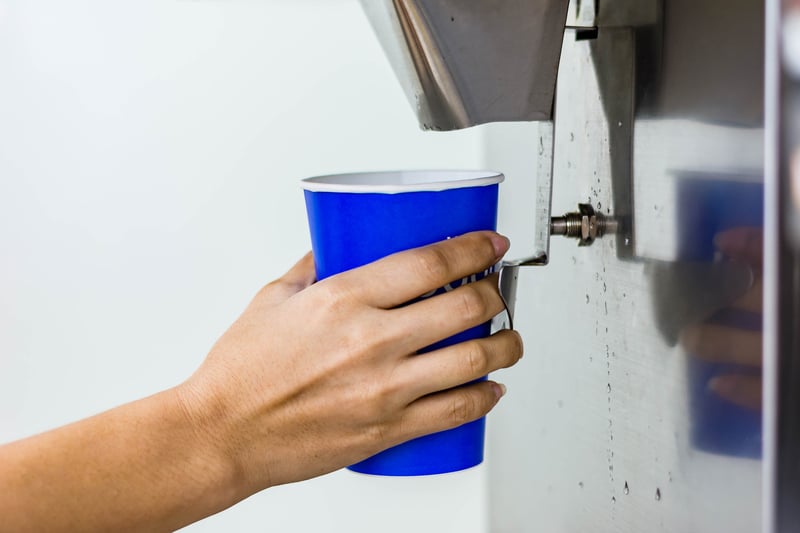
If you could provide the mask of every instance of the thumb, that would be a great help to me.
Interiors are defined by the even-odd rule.
[[[288,272],[278,279],[270,283],[260,290],[255,299],[259,304],[274,305],[282,302],[313,284],[316,280],[315,270],[313,256],[310,251],[288,271]]]
[[[294,293],[299,292],[311,285],[316,281],[316,276],[313,256],[312,252],[309,252],[300,260],[285,274],[278,281],[295,287]]]

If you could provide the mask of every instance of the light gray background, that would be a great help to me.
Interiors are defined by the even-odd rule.
[[[309,248],[303,202],[297,179],[314,174],[367,169],[483,166],[483,131],[422,133],[355,0],[127,0],[0,0],[0,325],[0,442],[10,441],[72,421],[171,386],[186,378],[259,287],[279,275]],[[488,529],[485,465],[456,475],[407,479],[384,479],[339,472],[313,481],[269,490],[188,529],[196,531],[479,532]]]

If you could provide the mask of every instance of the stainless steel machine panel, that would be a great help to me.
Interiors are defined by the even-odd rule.
[[[587,247],[553,236],[548,266],[520,270],[515,323],[526,340],[526,356],[517,367],[499,376],[511,391],[489,422],[492,531],[499,533],[611,531],[636,532],[755,532],[761,530],[761,239],[763,223],[763,2],[755,1],[676,0],[661,2],[606,0],[592,16],[577,17],[572,6],[563,45],[556,93],[552,212],[574,211],[579,202],[621,222],[617,234],[604,236]],[[498,126],[489,130],[489,165],[508,172],[505,205],[519,205],[520,173],[535,168],[538,142],[532,127],[528,152],[500,149],[507,141],[519,146],[520,127]],[[514,213],[512,236],[525,218]]]

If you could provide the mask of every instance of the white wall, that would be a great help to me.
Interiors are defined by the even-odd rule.
[[[478,167],[482,161],[478,131],[437,134],[421,132],[355,0],[0,0],[0,443],[32,434],[176,384],[192,372],[213,342],[262,284],[277,276],[309,247],[299,177],[345,170],[415,167]],[[196,531],[485,531],[486,524],[485,471],[482,467],[456,475],[402,480],[373,478],[342,472],[313,481],[269,490],[192,528]]]

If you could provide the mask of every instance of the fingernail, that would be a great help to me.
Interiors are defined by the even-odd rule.
[[[496,256],[498,259],[504,256],[508,250],[510,246],[510,242],[508,238],[500,234],[494,233],[491,237]]]
[[[501,398],[506,394],[507,390],[506,386],[502,384],[496,383],[493,384],[493,389],[495,393],[497,400]]]

